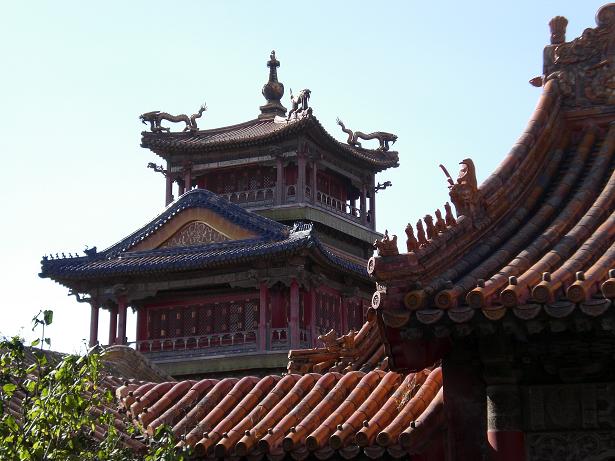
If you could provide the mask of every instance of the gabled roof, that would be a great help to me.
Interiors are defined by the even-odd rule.
[[[615,72],[606,53],[615,43],[615,3],[602,7],[597,16],[598,28],[586,30],[581,38],[548,46],[545,52],[547,74],[538,80],[543,86],[543,93],[525,131],[494,173],[475,190],[466,178],[451,186],[451,198],[457,209],[458,221],[436,233],[430,240],[418,245],[410,232],[409,253],[400,255],[387,250],[370,262],[369,270],[388,290],[375,292],[374,301],[385,324],[394,329],[431,325],[440,337],[453,324],[497,321],[508,318],[529,322],[526,327],[541,330],[534,323],[541,318],[561,319],[574,316],[577,328],[589,328],[594,319],[610,311],[615,290],[615,242],[615,99],[606,89]],[[452,330],[467,334],[472,328]],[[598,328],[609,326],[598,321]]]
[[[263,259],[285,258],[306,249],[312,256],[328,264],[367,279],[365,267],[332,253],[313,235],[311,225],[298,225],[292,228],[246,210],[205,189],[195,189],[183,195],[162,213],[140,229],[104,251],[84,256],[54,259],[43,258],[40,277],[48,277],[65,284],[69,284],[74,281],[130,275],[143,275],[214,268]],[[190,246],[140,250],[135,247],[150,237],[182,212],[196,208],[209,209],[233,223],[254,233],[256,237]]]
[[[377,172],[387,168],[398,166],[398,153],[391,151],[386,152],[361,148],[342,143],[334,139],[314,116],[307,114],[299,118],[288,121],[279,118],[266,120],[257,119],[236,125],[215,129],[181,133],[149,132],[143,132],[141,146],[149,149],[165,158],[175,153],[182,154],[204,153],[215,151],[224,151],[244,147],[264,146],[269,144],[278,143],[301,134],[311,137],[314,141],[332,152],[348,159],[365,163]]]

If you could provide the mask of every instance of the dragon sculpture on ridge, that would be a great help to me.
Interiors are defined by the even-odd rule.
[[[186,126],[183,131],[189,131],[193,132],[198,130],[197,121],[195,120],[202,116],[203,112],[207,110],[206,104],[203,104],[200,108],[198,112],[189,117],[185,114],[176,115],[176,116],[165,112],[155,111],[148,112],[143,114],[139,117],[143,124],[150,123],[151,132],[170,132],[170,128],[161,126],[161,122],[164,120],[175,123],[185,122]]]
[[[391,133],[379,131],[366,134],[359,131],[354,132],[346,128],[343,122],[337,117],[337,124],[341,126],[343,132],[348,134],[347,144],[357,147],[362,147],[358,140],[359,139],[368,140],[377,139],[381,145],[376,150],[385,152],[389,150],[389,143],[395,143],[398,137]]]

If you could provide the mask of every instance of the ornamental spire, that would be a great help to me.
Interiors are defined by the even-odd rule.
[[[280,65],[280,63],[276,58],[274,49],[270,56],[270,60],[266,63],[270,70],[269,75],[269,81],[263,86],[262,93],[267,100],[265,105],[260,107],[261,113],[258,118],[261,119],[272,119],[276,116],[284,116],[286,112],[286,108],[281,103],[281,99],[284,94],[284,85],[277,80],[277,69]]]

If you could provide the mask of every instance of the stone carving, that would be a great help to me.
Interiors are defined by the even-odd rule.
[[[613,60],[612,51],[615,44],[615,4],[610,3],[601,8],[596,15],[597,27],[585,29],[581,36],[569,42],[565,42],[565,35],[567,20],[560,16],[553,18],[549,24],[551,29],[551,45],[545,47],[543,75],[541,79],[543,84],[552,79],[557,80],[559,88],[564,97],[564,106],[588,106],[594,104],[615,104],[615,64]],[[535,86],[540,83],[538,78],[531,81]]]
[[[419,247],[418,241],[414,235],[414,232],[411,224],[409,222],[405,228],[405,232],[407,236],[406,244],[408,253],[411,252],[416,251]]]
[[[417,239],[420,247],[426,246],[428,242],[426,237],[425,232],[422,221],[419,219],[416,224],[417,230]]]
[[[211,243],[215,243],[229,240],[228,238],[205,223],[200,221],[193,221],[183,227],[160,246],[160,248],[183,247],[199,245]]]
[[[561,16],[553,17],[549,23],[551,35],[551,44],[554,45],[565,43],[565,37],[568,21],[565,17]]]
[[[183,131],[198,131],[197,121],[196,120],[202,116],[203,112],[207,110],[206,104],[203,104],[200,108],[198,112],[189,117],[185,114],[181,114],[175,116],[165,112],[155,111],[148,112],[143,114],[139,117],[143,124],[150,123],[150,130],[155,133],[160,132],[170,132],[170,128],[161,126],[161,122],[164,120],[175,123],[185,122],[186,126]]]
[[[486,219],[486,213],[483,200],[477,185],[476,173],[474,164],[471,159],[467,158],[460,162],[461,167],[456,182],[454,182],[445,167],[441,165],[440,166],[446,175],[449,183],[449,194],[457,212],[457,216],[466,216],[472,219],[475,227],[482,227]]]
[[[436,233],[441,233],[445,231],[447,227],[445,220],[443,219],[441,211],[438,208],[435,212],[436,221],[434,225],[435,225],[435,229]]]
[[[290,89],[291,104],[291,108],[289,112],[287,117],[287,121],[290,121],[293,114],[297,118],[299,114],[303,115],[307,115],[311,114],[311,109],[309,106],[309,100],[312,92],[308,89],[304,89],[300,91],[296,98],[293,96],[292,89]]]
[[[317,339],[322,342],[326,349],[330,352],[337,352],[344,349],[347,350],[354,348],[354,341],[356,334],[355,330],[350,330],[347,334],[342,336],[338,338],[335,330],[331,329],[330,331],[325,334],[317,336]]]
[[[348,134],[347,144],[352,146],[361,148],[363,146],[358,141],[358,139],[368,140],[377,139],[381,145],[375,150],[386,152],[390,149],[389,143],[394,144],[398,138],[397,136],[391,133],[383,132],[379,131],[366,134],[359,131],[354,132],[346,128],[343,122],[337,117],[337,122],[341,127],[343,132]]]
[[[373,245],[374,249],[378,250],[378,256],[392,256],[400,254],[397,247],[397,237],[395,234],[391,240],[389,236],[388,230],[385,230],[384,237],[380,240],[376,240]]]
[[[433,222],[433,218],[431,215],[427,214],[423,219],[425,223],[426,229],[426,235],[428,240],[432,239],[436,236],[436,232],[435,227]]]

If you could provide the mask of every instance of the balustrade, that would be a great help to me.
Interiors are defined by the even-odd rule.
[[[352,206],[346,202],[317,190],[314,192],[310,186],[305,186],[305,198],[312,200],[315,192],[315,204],[326,209],[337,213],[347,218],[357,222],[361,222],[361,214],[360,209]],[[238,204],[273,204],[275,195],[275,186],[266,188],[226,193],[220,194],[230,202]],[[297,201],[297,185],[293,184],[285,186],[285,198],[284,203],[293,203]]]
[[[244,203],[273,203],[275,191],[276,188],[271,187],[267,188],[257,189],[227,193],[219,194],[226,198],[229,202],[241,204]]]
[[[134,341],[127,344],[135,347],[135,349],[143,353],[162,352],[172,352],[194,350],[198,350],[199,354],[217,354],[227,350],[254,350],[256,346],[257,333],[256,330],[243,331],[195,336],[151,339]]]

